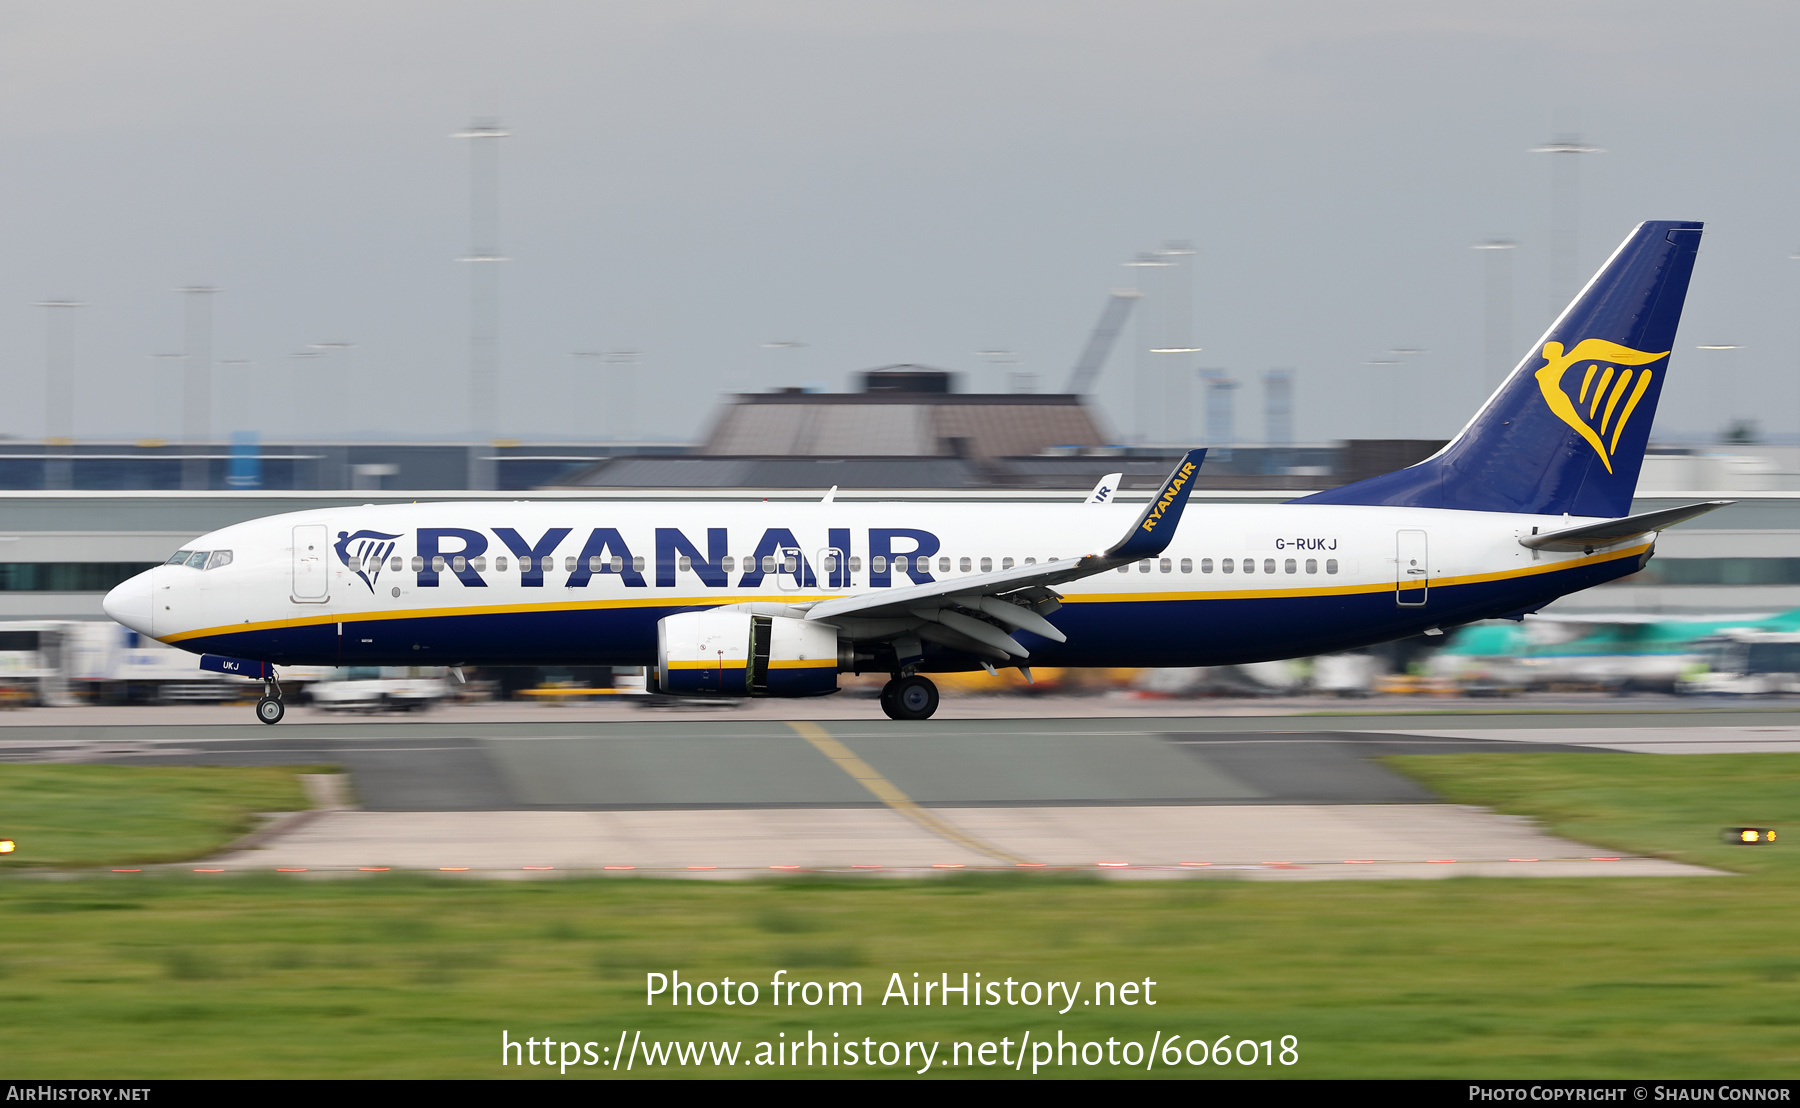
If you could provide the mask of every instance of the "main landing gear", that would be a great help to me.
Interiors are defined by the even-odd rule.
[[[920,721],[930,718],[938,708],[940,699],[938,691],[933,683],[926,678],[917,674],[889,681],[883,688],[880,695],[880,703],[885,714],[891,719]]]
[[[284,717],[285,709],[279,684],[272,673],[265,681],[265,695],[258,700],[255,709],[258,720],[270,726],[279,723]]]

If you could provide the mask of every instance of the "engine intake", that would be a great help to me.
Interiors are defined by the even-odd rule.
[[[839,653],[836,627],[788,617],[755,615],[741,611],[716,609],[668,616],[658,622],[658,688],[666,694],[692,696],[796,697],[836,693]]]

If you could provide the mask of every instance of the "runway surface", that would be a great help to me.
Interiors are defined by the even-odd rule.
[[[577,871],[718,877],[800,871],[901,874],[985,867],[1077,868],[1119,876],[1227,875],[1263,879],[1321,879],[1455,875],[1675,875],[1707,872],[1655,859],[1624,858],[1551,836],[1516,818],[1449,804],[1377,761],[1381,755],[1533,750],[1697,752],[1800,749],[1800,718],[1792,711],[1765,713],[1164,717],[949,719],[909,725],[885,720],[762,720],[717,713],[604,721],[499,722],[442,715],[409,720],[287,724],[9,726],[0,729],[0,760],[342,767],[350,786],[205,868],[351,871],[386,867],[507,876]]]

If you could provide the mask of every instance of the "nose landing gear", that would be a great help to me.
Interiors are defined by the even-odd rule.
[[[889,681],[881,690],[880,701],[884,713],[891,719],[920,721],[930,718],[938,708],[940,699],[938,691],[933,683],[925,677],[916,674]]]
[[[267,725],[277,724],[284,718],[285,710],[280,686],[271,668],[270,675],[265,681],[266,694],[258,700],[255,709],[258,720]]]

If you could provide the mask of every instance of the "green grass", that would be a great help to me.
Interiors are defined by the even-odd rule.
[[[1763,850],[1714,846],[1718,825],[1740,821],[1792,826],[1800,755],[1681,756],[1521,754],[1404,758],[1397,763],[1459,800],[1538,814],[1562,831],[1584,830],[1615,848],[1735,866],[1742,876],[1682,879],[1504,879],[1276,884],[1225,881],[1099,882],[1030,874],[923,881],[682,882],[642,880],[458,881],[399,875],[339,880],[144,874],[53,880],[13,873],[0,881],[0,1025],[7,1028],[0,1077],[442,1077],[518,1075],[499,1066],[499,1035],[615,1044],[622,1030],[655,1039],[779,1040],[779,1036],[978,1041],[1063,1034],[1077,1040],[1299,1037],[1300,1065],[1175,1071],[1226,1076],[1792,1077],[1800,1066],[1800,881],[1785,844]],[[904,1008],[878,1003],[890,972],[1029,980],[1157,980],[1155,1008]],[[645,973],[679,969],[685,978],[758,981],[763,1002],[752,1008],[644,1006]],[[768,980],[781,968],[801,979],[861,981],[867,1002],[860,1008],[772,1008]],[[1123,1067],[1048,1072],[1055,1075],[1124,1076]],[[837,1076],[910,1071],[856,1068],[812,1071]],[[632,1075],[719,1073],[638,1066]]]
[[[16,840],[19,850],[0,857],[0,867],[9,869],[43,867],[62,868],[180,861],[204,856],[255,828],[255,813],[300,810],[309,806],[292,768],[132,767],[94,765],[0,765],[0,837]]]
[[[1450,801],[1535,817],[1557,835],[1606,847],[1800,882],[1800,854],[1792,848],[1800,839],[1800,754],[1659,755],[1588,753],[1490,754],[1407,756],[1382,760],[1417,779]],[[1719,836],[1725,826],[1766,826],[1787,830],[1792,839],[1766,847],[1726,845]]]

